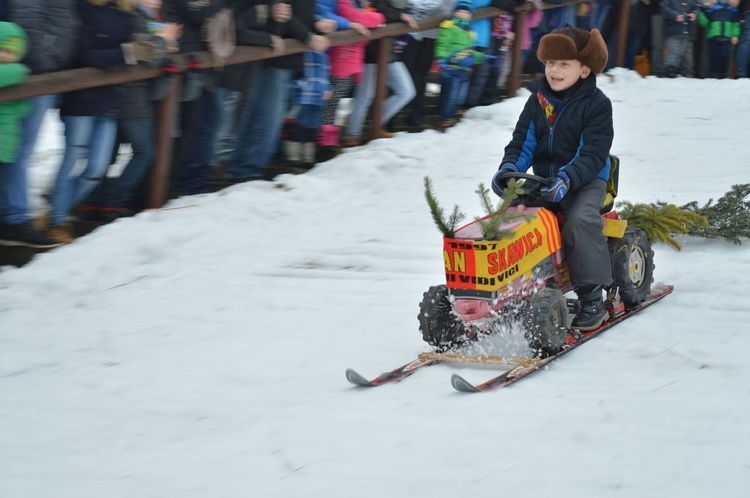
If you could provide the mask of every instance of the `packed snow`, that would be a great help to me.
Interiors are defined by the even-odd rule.
[[[187,197],[101,228],[70,245],[40,255],[24,268],[0,271],[0,494],[3,498],[224,497],[552,497],[559,498],[744,496],[750,484],[750,361],[750,308],[746,291],[750,274],[750,246],[680,236],[683,251],[655,245],[655,283],[674,284],[674,294],[518,384],[492,393],[468,395],[452,390],[448,379],[455,372],[472,382],[484,381],[499,371],[496,367],[444,364],[422,370],[403,382],[372,389],[354,388],[343,376],[348,366],[371,378],[431,349],[421,339],[416,318],[423,291],[444,281],[441,235],[434,225],[423,195],[423,177],[431,177],[437,197],[447,208],[456,204],[471,217],[482,214],[476,188],[490,181],[528,94],[524,89],[515,99],[469,111],[462,123],[446,132],[403,133],[349,150],[305,174],[237,185],[211,195]],[[735,184],[750,182],[750,152],[746,138],[750,80],[655,79],[617,68],[597,81],[614,103],[615,153],[621,158],[620,201],[684,203],[719,198]],[[36,207],[62,156],[59,119],[49,116],[31,173]]]

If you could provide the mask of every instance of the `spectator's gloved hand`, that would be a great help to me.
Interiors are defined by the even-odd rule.
[[[503,188],[498,180],[498,176],[510,172],[518,172],[518,168],[514,164],[510,163],[502,164],[498,171],[494,174],[492,181],[492,189],[495,194],[502,197],[503,193]]]
[[[559,171],[557,176],[547,178],[551,185],[542,187],[539,192],[539,196],[543,201],[558,203],[564,198],[568,191],[570,186],[570,179],[564,171]]]
[[[473,68],[474,62],[473,56],[473,52],[468,50],[460,51],[453,54],[448,60],[448,64],[452,66],[460,67],[464,69],[469,69]]]
[[[144,33],[136,33],[133,37],[132,41],[128,43],[122,44],[122,48],[125,58],[126,63],[133,65],[142,62],[148,65],[157,65],[164,61],[166,53],[166,47],[164,43],[160,43],[151,35]]]

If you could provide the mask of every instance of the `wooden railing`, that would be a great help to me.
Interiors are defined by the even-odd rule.
[[[0,89],[0,102],[10,101],[89,88],[155,78],[163,75],[161,68],[148,68],[141,66],[124,66],[107,69],[87,67],[31,76],[19,85]],[[178,72],[172,76],[170,89],[165,98],[158,105],[156,120],[156,154],[150,182],[147,206],[153,208],[162,206],[166,202],[172,155],[172,132],[182,80],[182,75],[188,68],[187,55],[176,55],[172,57]],[[369,38],[350,30],[335,32],[328,35],[332,47],[368,40],[379,43],[376,91],[368,137],[373,139],[378,132],[378,124],[382,115],[382,104],[386,94],[386,78],[390,47],[389,39],[407,33],[436,28],[446,18],[438,17],[419,21],[419,28],[413,29],[403,23],[394,23],[372,30]],[[287,39],[283,53],[275,54],[267,47],[239,46],[224,65],[229,65],[283,56],[307,51],[308,47],[299,41]],[[521,43],[514,43],[507,90],[509,96],[513,96],[520,85],[521,67]],[[624,1],[618,26],[616,66],[622,66],[630,2]],[[516,33],[522,32],[530,7],[524,7],[515,12]],[[492,17],[505,11],[492,7],[486,7],[476,10],[475,19]],[[213,60],[208,52],[197,52],[196,55],[204,67],[213,68]],[[586,0],[570,0],[562,4],[544,4],[544,10],[580,3]]]

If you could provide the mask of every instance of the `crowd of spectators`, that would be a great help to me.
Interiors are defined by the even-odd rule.
[[[0,0],[0,87],[20,83],[27,74],[41,74],[79,67],[105,68],[141,64],[166,70],[161,78],[37,97],[21,102],[0,103],[0,244],[48,248],[74,241],[71,220],[78,218],[105,222],[132,215],[144,208],[144,194],[155,153],[155,104],[165,97],[173,54],[187,54],[191,64],[182,84],[176,121],[170,183],[170,197],[210,192],[218,176],[227,184],[267,178],[267,167],[282,162],[298,173],[313,167],[319,158],[363,143],[363,129],[376,87],[376,44],[365,41],[331,48],[327,33],[351,29],[365,36],[386,23],[404,22],[416,31],[391,41],[387,78],[389,92],[382,107],[379,137],[389,139],[400,124],[415,132],[434,126],[443,130],[453,125],[468,108],[500,101],[507,81],[513,44],[521,43],[521,71],[529,75],[543,72],[534,55],[541,36],[564,25],[600,30],[611,51],[607,68],[612,66],[623,2],[630,3],[624,66],[634,69],[647,53],[648,73],[660,77],[746,77],[750,55],[750,0],[594,0],[570,5],[554,0],[455,0]],[[64,126],[65,151],[46,197],[50,208],[42,216],[31,212],[26,176],[44,117],[55,108]],[[268,47],[279,55],[290,38],[308,45],[308,52],[207,69],[195,54],[209,51],[217,61],[228,56],[236,45]],[[430,72],[441,72],[441,120],[431,124],[425,104]],[[125,167],[116,174],[107,174],[117,159],[120,144],[131,144]],[[489,6],[501,7],[505,13],[490,18],[472,19],[476,9]],[[351,112],[343,127],[337,118],[340,102],[351,97]],[[520,7],[527,11],[524,31],[516,33],[514,13]],[[445,18],[438,28],[418,31],[420,19]]]

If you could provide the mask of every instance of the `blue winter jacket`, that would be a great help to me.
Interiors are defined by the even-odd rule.
[[[336,29],[337,31],[349,29],[350,25],[350,21],[348,19],[337,14],[337,8],[338,0],[315,0],[316,4],[316,15],[326,19],[334,20],[336,23]]]
[[[570,190],[574,191],[597,177],[606,182],[609,176],[609,154],[614,134],[611,102],[596,85],[596,79],[593,75],[583,80],[570,99],[564,102],[555,99],[544,76],[530,82],[527,87],[532,93],[525,105],[514,130],[512,140],[506,148],[501,164],[513,163],[521,173],[533,167],[533,174],[542,177],[555,176],[559,170],[564,170],[570,178]]]
[[[492,22],[495,18],[486,18],[482,19],[477,19],[473,21],[473,29],[476,34],[476,47],[481,49],[486,48],[489,46],[492,29]],[[474,0],[474,7],[477,9],[490,6],[493,0]]]

